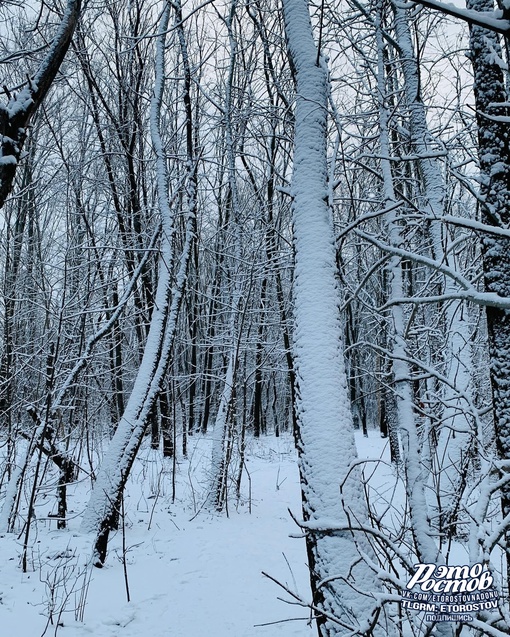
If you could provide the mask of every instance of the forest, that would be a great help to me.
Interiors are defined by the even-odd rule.
[[[0,545],[16,538],[19,574],[33,572],[38,539],[52,523],[63,538],[72,531],[88,541],[87,573],[109,568],[111,536],[125,531],[130,506],[127,495],[144,453],[168,469],[169,498],[174,502],[184,478],[178,474],[200,444],[206,451],[198,509],[214,519],[230,517],[249,485],[252,505],[251,449],[294,441],[302,502],[291,514],[294,532],[305,539],[309,584],[306,600],[279,583],[309,615],[309,622],[318,636],[501,636],[510,634],[510,9],[509,0],[467,0],[465,5],[425,0],[0,0]],[[367,457],[363,445],[375,436],[385,453]],[[50,608],[47,629],[66,630]],[[130,599],[125,547],[123,561],[128,603]]]

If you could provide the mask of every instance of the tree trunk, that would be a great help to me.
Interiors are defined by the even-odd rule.
[[[71,42],[81,10],[81,0],[68,0],[58,31],[36,74],[27,78],[26,86],[13,97],[8,93],[8,102],[6,106],[0,106],[0,208],[2,208],[12,188],[18,163],[20,159],[31,119],[43,101],[57,74]]]
[[[297,413],[297,437],[304,520],[319,524],[323,520],[339,520],[348,525],[350,512],[358,521],[366,519],[367,515],[361,495],[360,473],[352,470],[340,489],[357,454],[354,437],[342,348],[342,326],[340,320],[334,237],[327,185],[327,112],[328,88],[327,71],[314,43],[307,3],[303,0],[284,0],[283,7],[289,54],[295,71],[296,88],[294,169],[292,179],[295,272],[293,289],[295,324],[293,349],[296,379]],[[376,579],[357,551],[361,545],[351,532],[327,534],[311,532],[306,536],[313,601],[320,614],[316,622],[320,637],[332,637],[339,634],[339,624],[348,630],[365,632],[359,622],[367,622],[366,631],[377,615],[374,593],[379,589]],[[340,496],[342,490],[344,508]]]
[[[437,490],[441,532],[449,537],[455,532],[456,516],[453,512],[457,510],[466,463],[470,456],[469,451],[475,431],[468,414],[473,405],[470,389],[472,361],[466,302],[453,300],[447,302],[445,345],[448,363],[447,378],[451,382],[444,387],[442,422],[439,433],[438,446],[435,452],[438,480]],[[441,263],[451,261],[450,265],[455,265],[455,253],[448,254],[449,240],[447,232],[443,232],[440,219],[445,215],[446,187],[439,160],[433,157],[434,141],[428,127],[425,108],[420,91],[420,69],[412,41],[410,29],[405,9],[396,3],[393,8],[396,36],[400,49],[407,105],[409,113],[412,151],[416,154],[421,182],[420,208],[423,213],[431,215],[435,220],[428,223],[428,233],[431,239],[432,258]],[[447,296],[456,292],[456,283],[449,277],[445,277],[441,291]],[[437,308],[429,305],[424,309],[431,315]]]
[[[396,418],[402,446],[402,456],[406,478],[405,483],[414,547],[419,561],[423,563],[444,563],[444,558],[434,540],[428,510],[426,495],[430,460],[425,436],[419,431],[414,399],[413,374],[407,350],[406,335],[406,319],[402,305],[398,302],[391,305],[391,335],[392,343],[391,360],[396,400]],[[386,227],[390,245],[398,250],[402,244],[402,226],[399,222],[394,204],[397,196],[390,160],[391,152],[389,119],[390,113],[387,90],[386,62],[384,52],[384,44],[381,25],[382,21],[383,3],[378,5],[377,27],[378,83],[380,130],[379,134],[383,183],[384,206],[391,210],[386,215]],[[389,301],[404,298],[404,277],[401,258],[394,254],[388,262]],[[452,636],[452,628],[447,622],[437,623],[437,635]]]
[[[470,25],[470,57],[474,73],[474,89],[477,114],[480,171],[481,175],[480,191],[483,196],[482,221],[486,224],[505,229],[510,229],[510,125],[508,121],[509,110],[508,105],[509,98],[505,85],[504,72],[501,65],[503,55],[498,35],[494,32],[475,25]],[[501,460],[510,461],[510,311],[493,306],[487,308],[487,321],[489,338],[490,368],[497,452]],[[510,240],[484,234],[482,241],[482,250],[486,291],[510,298]],[[493,0],[467,0],[466,8],[483,12],[493,11]],[[501,486],[501,505],[504,518],[510,514],[510,481]],[[507,584],[510,588],[510,528],[506,527],[505,536],[507,571]]]
[[[157,46],[155,91],[151,112],[151,134],[158,164],[157,179],[157,192],[162,224],[162,229],[157,288],[146,345],[130,397],[121,420],[100,468],[92,493],[83,518],[82,529],[86,532],[96,532],[94,563],[100,567],[105,562],[108,537],[119,511],[122,494],[135,458],[147,427],[149,415],[160,390],[168,364],[173,343],[186,275],[195,235],[195,209],[190,199],[188,206],[185,243],[179,260],[177,275],[174,271],[175,257],[174,253],[175,211],[168,200],[168,177],[166,161],[160,131],[160,120],[164,83],[164,50],[171,5],[166,1],[160,25]],[[188,169],[188,186],[192,193],[194,164],[189,164]]]

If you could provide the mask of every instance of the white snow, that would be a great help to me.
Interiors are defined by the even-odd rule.
[[[43,580],[56,581],[55,624],[65,590],[71,592],[61,619],[65,626],[58,629],[58,635],[106,637],[112,636],[191,637],[206,635],[210,637],[311,637],[316,631],[307,625],[308,609],[286,604],[276,598],[289,596],[260,572],[267,572],[309,601],[308,573],[304,540],[289,537],[299,532],[287,509],[299,518],[301,509],[298,472],[292,438],[286,436],[250,442],[247,464],[251,479],[252,511],[250,515],[248,480],[245,474],[243,496],[238,506],[230,502],[229,516],[212,514],[204,508],[197,514],[193,505],[205,502],[211,437],[190,439],[190,460],[179,460],[175,504],[171,503],[171,463],[167,466],[149,449],[142,449],[127,487],[126,506],[126,530],[127,564],[131,601],[127,603],[122,562],[122,535],[120,531],[112,538],[107,561],[103,569],[92,568],[83,623],[75,620],[75,611],[86,574],[86,565],[90,552],[90,538],[79,533],[80,502],[84,506],[90,485],[87,480],[73,487],[71,508],[76,512],[68,531],[56,531],[54,522],[46,517],[52,506],[50,498],[40,505],[30,558],[31,573],[22,574],[19,563],[21,545],[15,534],[0,535],[0,623],[2,636],[39,637],[45,629],[50,601],[50,588]],[[56,626],[50,626],[46,635],[54,635]]]
[[[15,156],[13,155],[6,155],[4,156],[0,156],[0,165],[16,165],[17,161]]]

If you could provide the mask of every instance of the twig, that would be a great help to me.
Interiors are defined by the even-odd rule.
[[[124,497],[122,494],[121,499],[121,504],[122,526],[122,559],[124,575],[126,594],[128,604],[130,601],[130,594],[128,578],[127,567],[126,553],[127,553],[126,543],[125,522],[125,514]]]

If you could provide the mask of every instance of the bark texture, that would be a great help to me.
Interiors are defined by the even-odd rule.
[[[336,520],[347,527],[350,519],[364,520],[366,516],[359,473],[348,470],[357,453],[355,445],[342,348],[342,329],[339,310],[339,290],[336,278],[334,235],[327,191],[327,118],[328,78],[327,71],[314,43],[307,5],[304,0],[284,0],[283,5],[288,48],[295,75],[296,90],[294,166],[292,180],[295,274],[293,287],[295,330],[293,349],[297,392],[297,442],[302,491],[303,515],[309,529],[320,526],[328,520]],[[360,547],[351,531],[311,532],[306,537],[314,606],[318,613],[317,625],[320,637],[331,637],[342,634],[365,634],[371,631],[378,618],[375,596],[379,588],[376,578],[360,556]]]
[[[505,85],[502,63],[503,56],[498,34],[476,25],[470,25],[470,56],[474,74],[474,89],[477,114],[480,171],[481,181],[480,193],[483,197],[482,220],[486,224],[506,229],[510,229],[510,125],[508,121],[508,95]],[[493,306],[487,308],[487,322],[489,335],[490,367],[497,452],[501,460],[510,460],[510,311]],[[510,298],[510,240],[493,235],[483,234],[482,249],[486,291]],[[478,11],[493,11],[492,0],[468,0],[466,8]],[[510,485],[508,481],[501,489],[502,512],[505,517],[510,513]],[[510,529],[505,532],[507,557],[507,580],[510,581]]]

